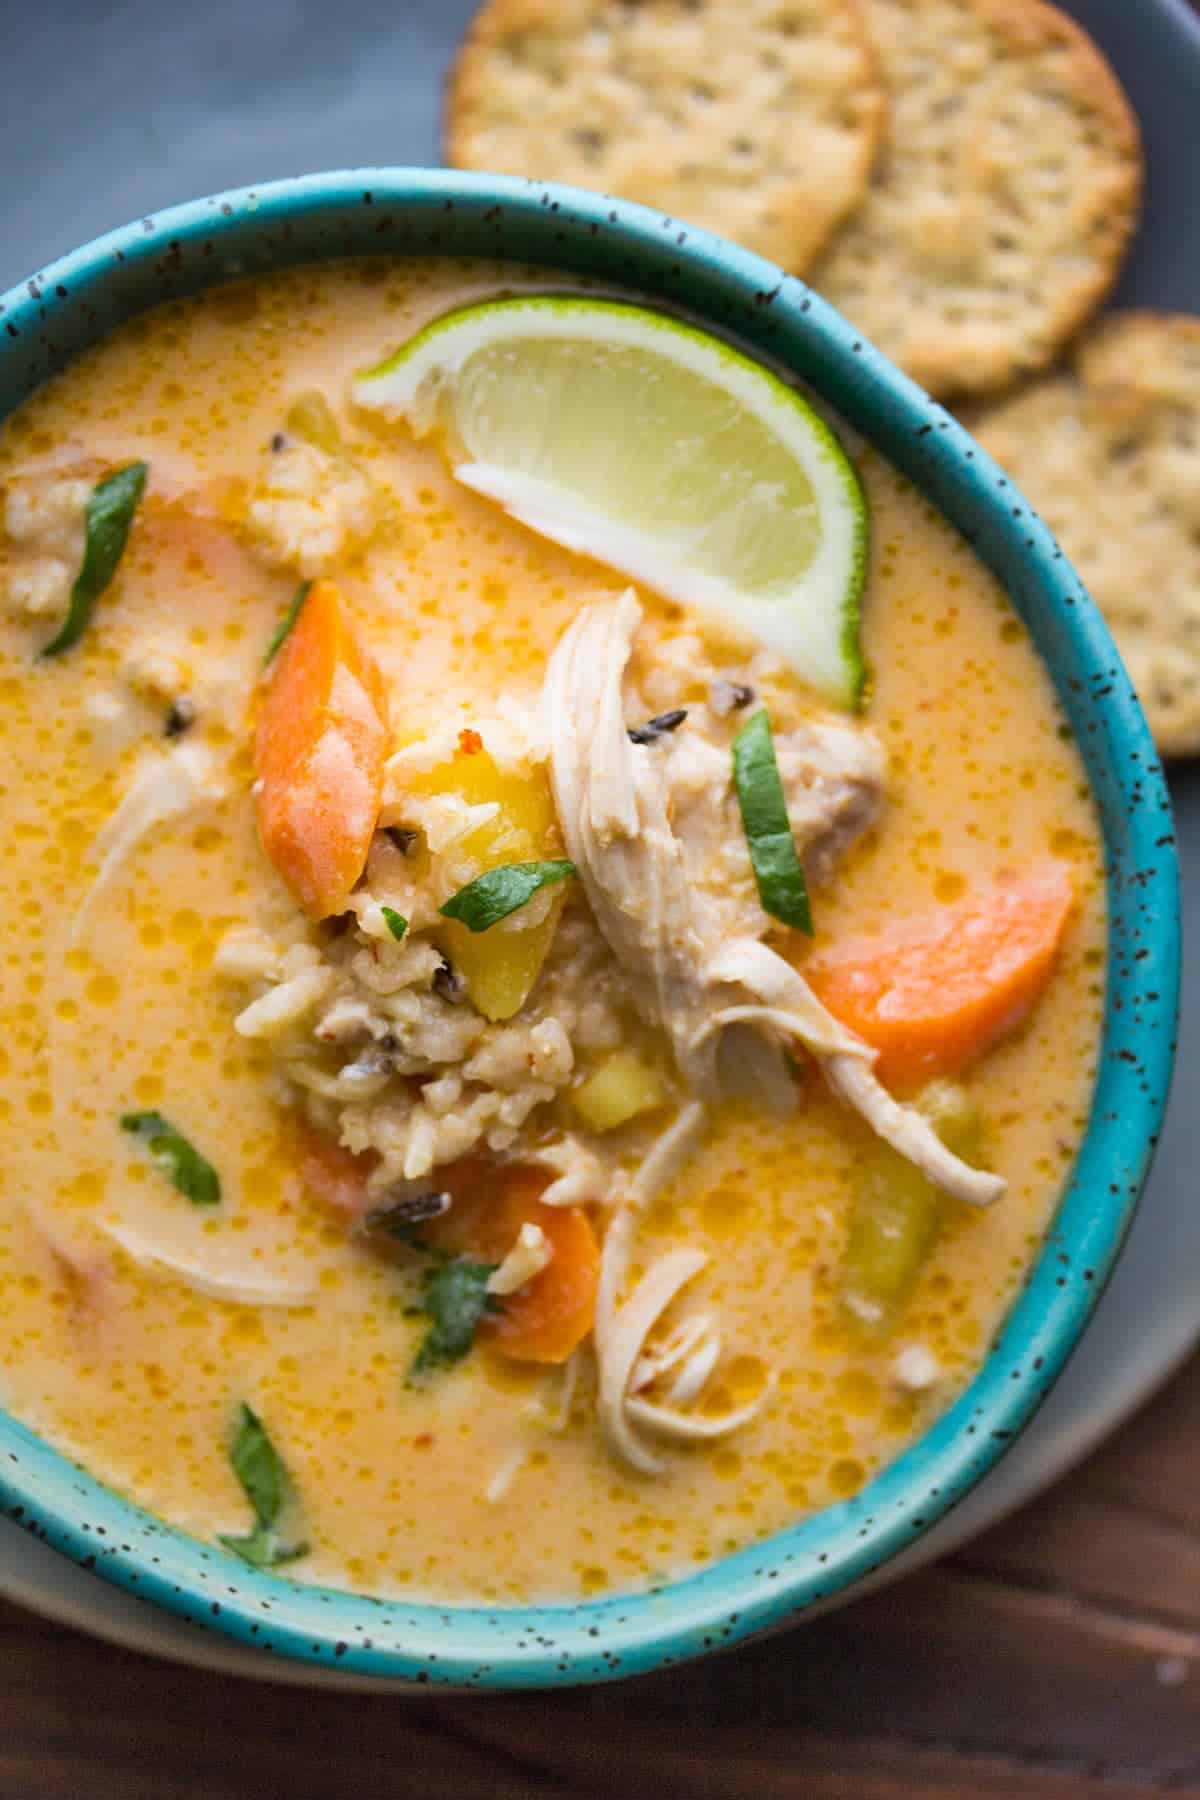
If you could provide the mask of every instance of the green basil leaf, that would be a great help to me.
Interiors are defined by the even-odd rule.
[[[732,747],[735,786],[761,905],[768,914],[811,936],[813,927],[805,878],[789,822],[767,711],[758,711],[736,737]]]
[[[111,582],[124,552],[132,520],[145,486],[148,464],[140,461],[125,466],[94,487],[87,504],[84,560],[72,589],[66,618],[58,634],[40,651],[41,658],[60,655],[77,643],[87,628],[96,602]]]
[[[264,669],[269,666],[294,627],[312,586],[312,581],[304,581],[298,587],[282,619],[272,636],[264,656],[262,665]]]
[[[486,931],[524,905],[544,886],[575,876],[577,867],[568,859],[504,865],[488,870],[458,891],[438,909],[442,915],[466,925],[474,934]]]
[[[488,1279],[498,1265],[475,1262],[458,1257],[426,1271],[423,1278],[421,1303],[414,1310],[431,1318],[433,1322],[418,1350],[410,1369],[410,1377],[419,1378],[439,1367],[452,1365],[465,1357],[472,1347],[478,1326],[486,1314],[502,1311],[500,1304],[487,1290]]]
[[[120,1121],[121,1128],[145,1140],[150,1155],[163,1170],[177,1190],[196,1206],[216,1206],[221,1200],[220,1180],[214,1167],[157,1111],[122,1114]]]
[[[249,1406],[243,1403],[240,1409],[239,1423],[230,1454],[232,1466],[253,1509],[259,1526],[274,1527],[289,1491],[288,1475],[281,1460],[259,1418]]]
[[[402,940],[408,931],[408,922],[406,918],[393,908],[385,904],[381,904],[380,910],[391,935],[396,941]]]
[[[254,1529],[246,1536],[219,1535],[219,1543],[250,1565],[259,1568],[276,1567],[305,1555],[310,1547],[303,1542],[288,1546],[279,1543],[275,1531],[277,1521],[292,1492],[287,1471],[259,1418],[247,1404],[240,1407],[238,1427],[230,1453],[233,1469],[253,1509],[256,1521]]]

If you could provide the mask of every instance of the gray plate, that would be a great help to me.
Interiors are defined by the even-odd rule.
[[[0,204],[0,289],[16,283],[57,254],[125,220],[206,192],[326,167],[436,161],[441,79],[474,0],[340,0],[332,17],[326,0],[208,0],[189,6],[144,0],[99,9],[92,0],[54,0],[22,12],[21,29],[6,36],[0,162],[8,174]],[[1199,1015],[1190,1004],[1200,973],[1186,967],[1179,1073],[1158,1163],[1122,1261],[1083,1344],[1042,1412],[1011,1453],[954,1513],[915,1547],[904,1568],[944,1552],[1034,1495],[1133,1408],[1189,1349],[1199,1328],[1200,1208],[1195,1203],[1195,1170],[1200,1166]],[[1200,311],[1200,237],[1195,228],[1195,175],[1200,163],[1200,24],[1185,0],[1065,0],[1109,53],[1139,113],[1146,141],[1148,176],[1144,222],[1117,297],[1120,303]],[[42,1612],[129,1645],[207,1666],[317,1685],[373,1685],[307,1664],[286,1666],[146,1607],[0,1521],[0,1592]],[[1200,768],[1174,773],[1186,916],[1200,914]]]

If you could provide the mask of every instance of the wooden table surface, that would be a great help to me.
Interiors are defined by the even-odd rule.
[[[1200,1798],[1200,1356],[1136,1420],[1049,1495],[945,1563],[856,1606],[778,1639],[658,1677],[555,1696],[413,1700],[292,1690],[193,1672],[114,1649],[0,1604],[0,1800],[391,1800],[505,1800],[553,1794],[648,1800],[1129,1800],[1157,1793]]]

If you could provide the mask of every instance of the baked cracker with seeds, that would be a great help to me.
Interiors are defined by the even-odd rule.
[[[882,130],[885,101],[858,0],[541,0],[488,0],[469,31],[448,80],[443,149],[456,166],[565,181],[653,205],[684,222],[709,227],[799,274],[863,197]]]
[[[1138,216],[1143,171],[1136,119],[1110,67],[1080,28],[1043,0],[867,0],[867,14],[889,90],[889,124],[870,194],[807,279],[873,341],[932,392],[944,397],[991,392],[1047,366],[1103,299],[1118,271]]]
[[[1044,515],[1111,627],[1162,753],[1175,756],[1200,751],[1200,318],[1131,312],[1107,316],[1082,337],[1069,370],[1042,378],[1012,400],[979,410],[970,423],[980,439]]]

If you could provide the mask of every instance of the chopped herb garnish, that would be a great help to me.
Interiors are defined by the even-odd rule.
[[[312,585],[311,581],[305,581],[299,585],[285,613],[269,643],[262,664],[264,669],[270,665],[295,624]]]
[[[487,1290],[488,1279],[498,1265],[457,1258],[427,1270],[422,1279],[422,1299],[414,1311],[429,1316],[433,1322],[418,1350],[410,1369],[410,1377],[419,1379],[437,1368],[452,1365],[466,1356],[472,1347],[478,1326],[486,1315],[501,1312],[503,1307]]]
[[[221,1199],[220,1180],[214,1167],[157,1111],[122,1114],[120,1121],[122,1129],[145,1140],[149,1154],[162,1169],[177,1190],[196,1206],[215,1206]]]
[[[574,876],[577,872],[573,861],[559,860],[502,865],[487,871],[461,889],[440,907],[441,914],[465,925],[474,933],[486,931],[524,905],[543,887]]]
[[[813,928],[805,879],[789,820],[767,712],[764,708],[753,716],[732,743],[735,786],[761,904],[768,914],[811,936]]]
[[[687,708],[676,708],[655,717],[640,725],[628,729],[627,735],[634,744],[645,746],[655,742],[664,735],[674,732],[687,718]]]
[[[408,930],[408,921],[397,911],[389,905],[381,904],[380,910],[392,938],[399,942],[404,938]]]
[[[94,487],[86,506],[85,547],[81,568],[72,588],[66,619],[57,635],[40,650],[42,658],[62,654],[77,643],[87,628],[96,602],[111,583],[124,551],[134,514],[144,489],[149,466],[140,460],[118,470]]]
[[[173,701],[166,715],[164,723],[164,735],[169,738],[175,738],[185,733],[195,721],[196,711],[194,702],[188,695],[181,695]]]
[[[384,833],[401,855],[407,856],[416,844],[420,834],[418,830],[394,826],[384,827]]]
[[[248,1405],[242,1404],[238,1427],[230,1453],[231,1464],[255,1514],[255,1528],[246,1536],[219,1535],[219,1542],[253,1567],[273,1567],[295,1560],[308,1551],[306,1542],[286,1547],[278,1543],[275,1529],[280,1515],[292,1494],[291,1484],[285,1467],[260,1420]]]

